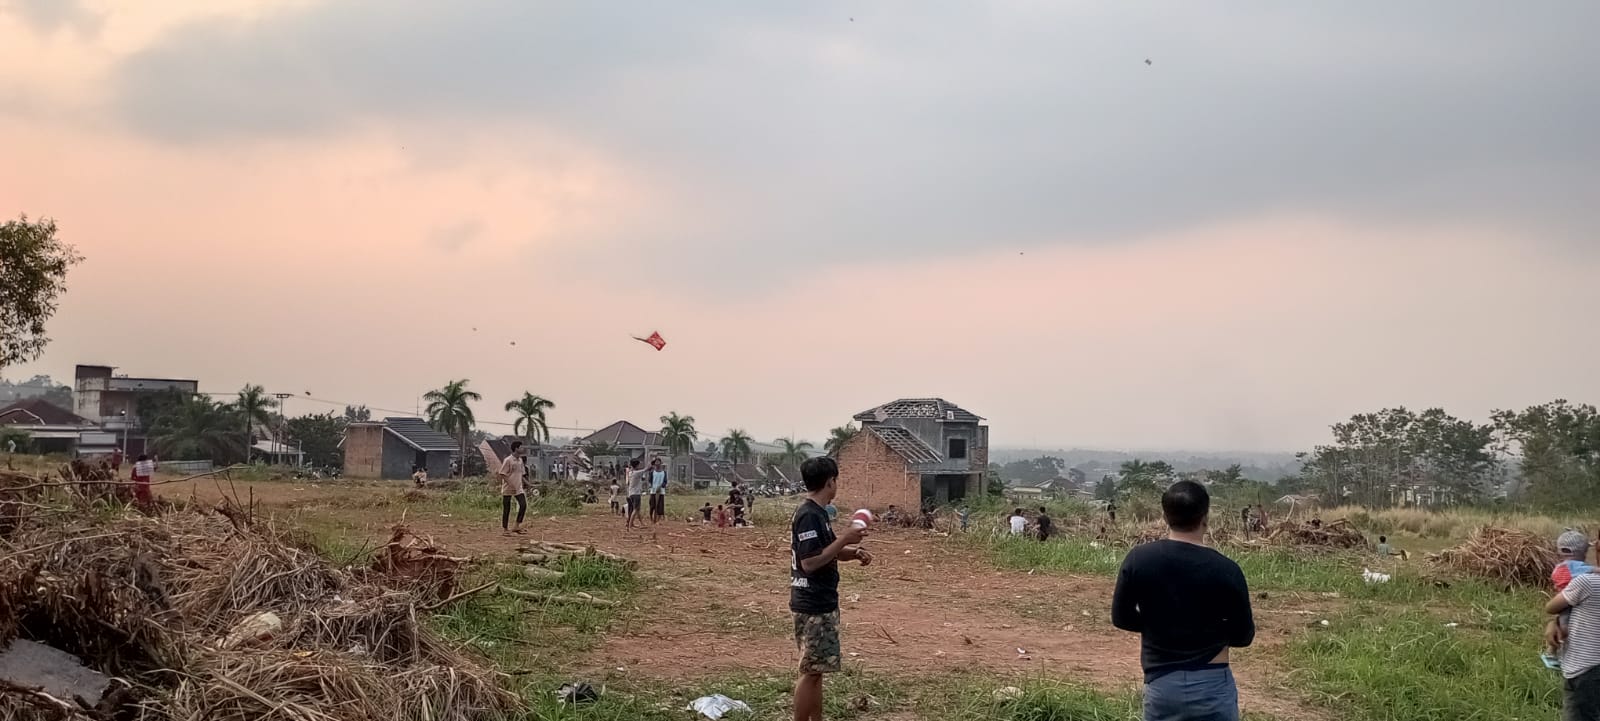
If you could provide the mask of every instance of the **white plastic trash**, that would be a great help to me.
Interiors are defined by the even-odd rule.
[[[733,699],[720,694],[697,698],[689,704],[688,709],[714,721],[733,711],[751,712],[752,710],[745,702]]]
[[[1385,583],[1391,580],[1390,574],[1374,572],[1369,569],[1364,568],[1362,576],[1366,583]]]

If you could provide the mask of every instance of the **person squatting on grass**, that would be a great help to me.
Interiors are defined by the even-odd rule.
[[[499,481],[502,500],[502,532],[521,534],[527,508],[526,495],[524,487],[525,466],[521,441],[514,441],[511,445],[511,451],[495,474]],[[514,497],[518,508],[515,528],[510,527],[510,508]]]
[[[1239,721],[1238,692],[1229,663],[1229,647],[1249,647],[1256,633],[1246,579],[1237,563],[1204,544],[1210,501],[1206,488],[1192,481],[1178,481],[1163,494],[1161,501],[1169,538],[1135,547],[1126,555],[1116,581],[1111,608],[1112,622],[1117,628],[1141,634],[1141,663],[1144,673],[1143,721]]]
[[[854,560],[866,567],[873,558],[867,551],[854,546],[866,536],[865,528],[851,526],[838,536],[833,533],[825,507],[831,504],[837,492],[838,465],[831,457],[817,457],[805,461],[800,468],[808,496],[794,514],[792,524],[791,607],[794,623],[794,635],[800,654],[799,675],[794,692],[793,721],[821,721],[823,717],[823,674],[841,671],[841,656],[838,584],[839,579],[838,560]]]

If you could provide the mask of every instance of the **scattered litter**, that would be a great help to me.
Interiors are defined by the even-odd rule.
[[[564,704],[581,704],[592,703],[598,700],[600,695],[590,684],[581,682],[563,684],[556,692],[557,701]]]
[[[1000,702],[1015,700],[1022,697],[1023,691],[1019,688],[1012,686],[1008,686],[997,689],[993,692],[992,696],[995,701]]]
[[[1103,544],[1097,541],[1091,541],[1089,545],[1092,548],[1098,549],[1104,547]]]
[[[1456,622],[1451,622],[1444,624],[1444,628],[1456,628],[1460,625]]]
[[[1082,610],[1081,615],[1085,617],[1091,617],[1092,613],[1088,610]]]
[[[221,647],[225,649],[233,649],[248,644],[270,640],[283,630],[283,622],[277,614],[270,612],[263,612],[251,616],[238,623],[222,642]]]
[[[688,705],[687,710],[694,711],[705,717],[715,721],[730,712],[739,711],[752,714],[753,710],[745,702],[733,699],[720,694],[697,698]]]
[[[849,656],[854,657],[858,657],[861,655],[857,652],[851,652],[850,651]]]
[[[911,555],[912,552],[911,549],[908,549],[904,551],[904,555]]]
[[[1379,572],[1374,572],[1364,567],[1362,577],[1366,583],[1385,583],[1391,581],[1391,575]]]
[[[1329,621],[1325,619],[1324,619],[1319,622],[1319,624],[1324,627],[1329,627],[1330,625]]]
[[[1026,656],[1027,652],[1024,648],[1018,647],[1016,649],[1018,656]]]
[[[852,594],[847,597],[847,601],[851,603],[857,603],[862,599],[859,593],[856,594]]]

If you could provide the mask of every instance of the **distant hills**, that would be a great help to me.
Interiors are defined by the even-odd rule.
[[[1089,449],[1055,449],[991,447],[989,462],[1003,464],[1046,456],[1062,459],[1066,468],[1078,468],[1092,482],[1107,474],[1114,473],[1123,462],[1137,459],[1147,461],[1165,461],[1181,472],[1226,468],[1234,463],[1240,465],[1244,477],[1261,481],[1275,481],[1284,476],[1298,474],[1301,466],[1294,453],[1280,452],[1155,450],[1151,451],[1128,451]]]

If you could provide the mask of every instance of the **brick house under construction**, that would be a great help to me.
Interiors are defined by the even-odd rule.
[[[853,419],[861,424],[861,431],[835,454],[840,468],[840,484],[837,504],[842,508],[865,507],[881,511],[891,505],[910,510],[937,506],[985,494],[988,462],[988,429],[982,418],[941,398],[899,399],[855,415]]]

